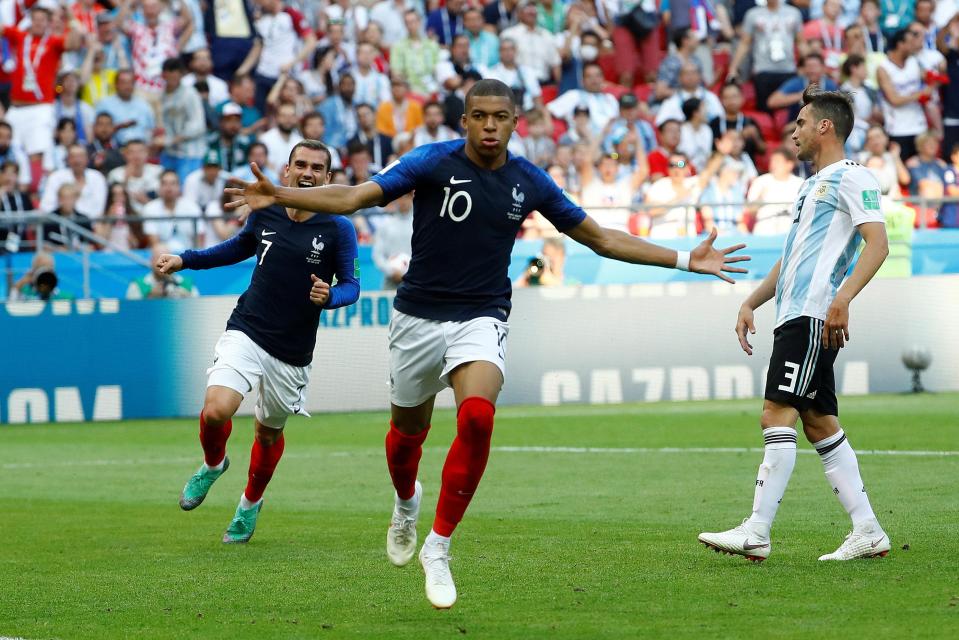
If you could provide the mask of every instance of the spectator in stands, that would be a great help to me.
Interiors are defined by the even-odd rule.
[[[457,133],[449,128],[443,123],[445,116],[442,106],[436,102],[429,102],[423,108],[423,113],[424,123],[413,131],[413,145],[416,147],[435,142],[442,142],[456,139],[460,137]]]
[[[242,0],[223,0],[219,2],[202,2],[204,28],[213,61],[213,75],[228,80],[245,64],[250,71],[255,61],[250,59],[256,34],[252,15],[253,3]]]
[[[599,35],[595,31],[582,30],[581,23],[571,25],[569,29],[563,33],[564,39],[560,47],[561,65],[561,79],[559,85],[559,92],[565,92],[575,89],[582,89],[584,84],[583,79],[585,65],[597,62],[603,49],[603,44]],[[583,12],[574,12],[572,16],[583,16]]]
[[[89,157],[85,146],[76,142],[68,148],[67,167],[53,172],[47,178],[40,203],[40,209],[47,212],[52,212],[58,207],[57,200],[59,189],[63,184],[70,183],[77,185],[79,195],[75,210],[94,220],[100,217],[104,210],[107,194],[106,180],[100,172],[89,168]]]
[[[911,176],[902,159],[897,143],[890,144],[890,139],[881,125],[872,125],[867,132],[864,150],[859,155],[859,162],[874,171],[880,184],[883,195],[898,195],[898,185],[908,185],[911,181]]]
[[[513,287],[524,288],[534,286],[544,286],[548,287],[563,286],[565,282],[564,270],[566,253],[563,235],[551,237],[544,238],[541,254],[530,260],[526,270],[513,283]]]
[[[585,64],[583,71],[583,89],[570,89],[551,102],[546,107],[554,117],[565,119],[572,125],[574,112],[577,107],[586,106],[590,115],[594,136],[604,132],[612,121],[619,117],[619,107],[617,99],[610,94],[603,92],[604,78],[601,66],[594,62]]]
[[[891,40],[895,33],[908,27],[911,22],[913,22],[915,13],[915,0],[882,0],[882,13],[881,26],[883,34],[886,38]]]
[[[809,53],[802,59],[798,74],[785,81],[769,98],[767,102],[769,110],[784,109],[789,109],[789,120],[795,120],[802,106],[802,96],[807,86],[814,84],[827,91],[834,91],[838,89],[837,84],[830,77],[826,76],[823,56],[817,53]]]
[[[28,191],[31,183],[31,167],[26,154],[22,149],[14,140],[14,136],[12,128],[10,124],[4,120],[0,120],[0,164],[5,164],[11,162],[15,163],[19,166],[18,175],[22,191]]]
[[[688,28],[682,28],[675,31],[672,37],[672,41],[675,47],[675,52],[669,55],[662,61],[657,74],[657,78],[651,102],[660,103],[672,96],[679,87],[680,72],[684,65],[688,63],[696,66],[702,76],[703,69],[701,63],[695,54],[700,42],[699,34]]]
[[[877,73],[878,68],[886,56],[884,51],[871,51],[868,46],[865,28],[857,22],[846,28],[844,33],[845,51],[841,57],[841,66],[851,55],[857,55],[863,58],[865,62],[865,73],[864,84],[874,91],[878,90]]]
[[[469,71],[480,71],[473,63],[470,58],[469,39],[464,33],[455,36],[449,50],[449,58],[440,62],[436,69],[436,76],[442,95],[446,95],[459,89],[462,85],[464,75]]]
[[[501,0],[501,1],[488,3],[483,9],[483,16],[486,24],[491,26],[493,31],[501,33],[506,29],[517,24],[519,17],[519,10],[520,0]]]
[[[599,134],[592,122],[589,108],[584,105],[576,105],[573,111],[573,122],[571,127],[559,137],[559,143],[570,145],[581,143],[588,145],[593,150],[598,151],[601,143],[601,139]]]
[[[33,209],[32,203],[29,194],[21,189],[21,180],[19,176],[21,165],[17,162],[9,159],[0,162],[0,221],[5,213],[25,213]],[[0,247],[6,239],[10,227],[0,227]],[[18,234],[22,236],[19,229],[14,229]]]
[[[324,16],[327,23],[342,23],[344,30],[344,36],[347,41],[355,43],[362,31],[366,29],[370,21],[369,11],[367,7],[352,0],[331,0],[329,4],[324,10]],[[310,13],[304,9],[310,4],[303,1],[304,11],[308,18]],[[313,24],[314,27],[321,27],[322,25]]]
[[[114,139],[115,129],[112,116],[106,112],[99,112],[96,117],[92,129],[92,136],[87,148],[90,159],[90,167],[99,171],[105,176],[114,169],[123,165],[125,161],[116,146]]]
[[[747,233],[748,229],[744,219],[745,189],[741,177],[745,167],[737,160],[728,157],[723,161],[717,174],[709,181],[700,198],[700,208],[704,232],[709,234],[714,228],[723,233]]]
[[[75,123],[72,119],[67,118],[63,118],[58,121],[54,134],[53,145],[53,149],[48,149],[43,158],[43,170],[48,173],[65,168],[66,167],[67,151],[69,146],[77,142],[77,135]]]
[[[701,77],[698,67],[693,63],[687,61],[681,69],[679,79],[679,87],[672,96],[664,101],[657,112],[656,119],[657,125],[669,119],[684,120],[682,105],[691,98],[697,98],[705,104],[707,122],[715,118],[723,116],[724,110],[718,97],[703,86]]]
[[[426,26],[427,35],[436,39],[443,47],[449,47],[452,43],[454,38],[463,31],[463,16],[466,6],[465,0],[446,0],[446,6],[435,9],[428,14]]]
[[[372,257],[376,267],[384,276],[381,288],[385,290],[395,290],[402,281],[408,269],[411,255],[411,240],[413,229],[413,194],[407,194],[388,204],[385,210],[390,214],[379,221],[373,233]]]
[[[804,180],[793,173],[796,163],[796,157],[787,147],[779,147],[770,155],[769,172],[758,177],[751,183],[747,196],[750,206],[745,210],[746,218],[752,221],[752,232],[757,235],[776,235],[788,233],[792,225],[793,219],[791,212],[793,204],[798,197],[799,190]],[[759,205],[754,203],[769,203]]]
[[[252,182],[256,180],[249,165],[251,163],[256,163],[260,169],[275,185],[281,182],[278,174],[268,167],[268,148],[261,142],[253,142],[248,149],[248,162],[238,166],[231,174],[242,181]]]
[[[409,86],[406,80],[400,77],[394,77],[391,81],[391,100],[383,102],[378,107],[376,117],[377,130],[381,133],[392,138],[400,132],[411,132],[423,123],[423,115],[421,106],[415,101],[408,98]]]
[[[383,31],[379,24],[375,21],[371,21],[363,32],[361,38],[360,43],[366,43],[372,45],[375,51],[373,66],[375,70],[388,76],[389,74],[389,64],[388,59],[389,49],[382,43]]]
[[[843,6],[843,0],[824,0],[822,5],[821,16],[805,23],[802,33],[805,42],[816,39],[821,40],[823,44],[822,55],[825,68],[827,73],[834,75],[838,72],[841,62],[841,55],[844,49],[843,38],[843,31],[839,21],[840,16]],[[808,54],[808,50],[802,53]]]
[[[147,274],[130,282],[126,295],[126,300],[165,299],[177,299],[191,297],[197,297],[199,293],[196,287],[188,276],[181,274],[164,274],[157,267],[159,257],[171,250],[162,244],[158,243],[153,245],[150,258],[151,269]]]
[[[315,35],[303,15],[291,7],[286,7],[281,0],[259,0],[261,12],[255,22],[256,38],[249,54],[237,72],[243,74],[249,73],[255,67],[254,79],[256,86],[256,107],[262,112],[265,107],[266,97],[282,73],[293,71],[312,54],[317,44]]]
[[[379,132],[376,127],[376,117],[374,109],[371,105],[360,103],[356,108],[358,127],[357,134],[349,141],[348,145],[358,142],[366,146],[371,158],[370,167],[371,172],[378,172],[387,165],[393,153],[392,138]]]
[[[670,175],[669,166],[670,156],[677,151],[681,138],[681,121],[676,119],[669,119],[658,124],[659,138],[659,146],[647,154],[650,171],[650,181],[653,182]]]
[[[171,58],[162,63],[162,72],[164,86],[161,104],[163,134],[156,139],[157,145],[161,147],[160,161],[165,168],[175,170],[182,180],[193,171],[201,166],[206,149],[206,137],[205,114],[202,100],[194,88],[183,85],[182,80],[184,68],[179,58]]]
[[[596,170],[596,164],[598,157],[598,149],[587,141],[581,141],[568,145],[572,147],[571,169],[568,176],[568,191],[576,196],[580,201],[584,185],[592,183]],[[561,138],[560,149],[565,145]]]
[[[360,43],[357,48],[357,65],[351,72],[355,82],[355,88],[353,99],[355,104],[365,103],[371,105],[375,109],[382,101],[390,100],[390,82],[386,75],[378,71],[373,65],[377,51],[370,43]]]
[[[219,154],[216,149],[209,149],[205,155],[202,167],[190,173],[183,186],[183,197],[188,200],[197,204],[201,213],[207,214],[209,205],[214,202],[218,208],[220,199],[231,175],[222,169]]]
[[[530,67],[540,84],[559,84],[561,73],[559,48],[554,37],[545,29],[537,25],[537,10],[535,2],[531,0],[522,0],[519,9],[519,23],[502,31],[500,35],[501,39],[511,39],[516,45],[516,62],[523,67]]]
[[[484,28],[483,14],[480,9],[470,8],[463,15],[464,34],[468,37],[469,42],[470,60],[479,67],[494,67],[499,61],[499,38],[495,33]],[[498,3],[490,3],[494,5]]]
[[[531,111],[526,116],[528,132],[523,140],[526,159],[541,168],[545,168],[552,160],[555,153],[556,145],[549,133],[549,124],[540,111]]]
[[[394,77],[398,76],[406,80],[414,93],[426,96],[436,91],[438,86],[433,73],[440,59],[440,47],[435,41],[425,37],[422,30],[422,21],[419,14],[414,10],[408,10],[403,16],[408,35],[392,47],[390,55],[391,72]]]
[[[735,83],[727,83],[720,89],[720,99],[724,112],[723,116],[712,119],[709,124],[713,134],[713,139],[718,140],[728,129],[733,129],[741,133],[745,141],[745,152],[753,157],[765,154],[766,150],[766,143],[760,131],[759,126],[752,117],[744,115],[743,110],[744,101],[742,91],[739,85]]]
[[[522,65],[517,64],[517,46],[515,41],[505,36],[500,38],[499,51],[499,63],[491,67],[483,69],[482,74],[484,79],[497,79],[508,85],[513,90],[515,103],[524,111],[543,108],[541,87],[534,70]]]
[[[950,154],[950,163],[945,174],[945,195],[954,198],[959,196],[959,142],[952,147]],[[944,203],[940,210],[938,222],[940,227],[947,228],[959,228],[959,203],[954,202],[950,203]]]
[[[249,75],[237,73],[229,82],[230,100],[217,106],[217,112],[221,114],[228,104],[239,105],[242,111],[241,116],[241,134],[249,135],[261,130],[267,126],[267,122],[262,113],[253,103],[257,85]]]
[[[621,139],[627,131],[635,134],[643,152],[647,154],[657,147],[656,133],[652,125],[646,120],[640,117],[639,101],[633,93],[625,93],[619,97],[619,117],[610,122],[609,133],[603,143],[605,151],[612,149],[614,139]]]
[[[181,253],[186,250],[194,248],[202,244],[202,236],[203,220],[179,218],[185,216],[201,217],[200,205],[182,196],[179,177],[174,170],[164,170],[160,180],[159,197],[144,205],[142,216],[146,219],[144,223],[144,231],[151,247],[161,243],[167,245],[171,253]]]
[[[638,226],[639,235],[647,235],[654,238],[666,238],[696,235],[696,205],[704,188],[722,163],[726,154],[730,149],[724,144],[725,137],[717,145],[717,151],[711,158],[704,171],[697,176],[692,176],[690,171],[691,167],[688,158],[680,152],[672,153],[669,158],[669,174],[653,183],[646,194],[645,202],[649,205],[660,205],[646,211],[639,218]]]
[[[208,104],[215,106],[230,100],[228,84],[222,79],[213,74],[213,59],[209,49],[205,47],[193,52],[189,64],[190,72],[183,77],[182,82],[185,86],[195,87],[198,81],[205,81],[209,89]]]
[[[80,82],[76,72],[69,71],[60,75],[57,88],[58,96],[54,103],[54,110],[57,121],[66,118],[73,120],[77,134],[77,141],[85,143],[89,141],[94,117],[94,110],[90,105],[79,100]]]
[[[130,197],[123,185],[119,183],[109,184],[108,198],[103,217],[94,227],[95,233],[100,236],[108,239],[111,245],[125,249],[136,249],[145,244],[145,239],[142,222],[127,222],[125,218],[135,215]]]
[[[862,0],[860,5],[859,16],[857,23],[863,27],[866,43],[866,47],[869,52],[885,52],[886,48],[886,43],[880,23],[881,15],[880,0]]]
[[[746,12],[742,27],[742,36],[731,63],[727,80],[735,80],[739,77],[741,66],[748,56],[751,60],[752,78],[756,91],[756,103],[759,111],[768,111],[767,100],[777,88],[796,73],[795,46],[801,44],[803,21],[800,11],[782,0],[767,0],[766,6],[756,6]]]
[[[250,146],[252,142],[251,136],[241,133],[242,127],[242,107],[235,103],[229,102],[223,106],[220,114],[218,131],[207,135],[207,148],[217,151],[223,169],[232,172],[241,170],[247,163]]]
[[[417,3],[412,0],[383,0],[373,6],[370,13],[371,24],[378,24],[382,29],[382,45],[388,49],[392,47],[407,35],[407,30],[405,26],[405,15],[408,10],[415,10]]]
[[[160,166],[146,162],[149,154],[147,144],[142,140],[133,139],[126,142],[122,149],[125,165],[111,171],[108,177],[110,183],[122,184],[130,198],[134,215],[141,216],[143,206],[156,197],[159,189],[161,175],[163,170]]]
[[[291,149],[304,138],[298,130],[298,121],[295,106],[289,103],[284,103],[279,106],[276,113],[275,126],[261,135],[258,140],[267,146],[269,162],[268,166],[278,173],[287,162]]]
[[[634,171],[632,175],[620,176],[618,158],[615,153],[608,153],[601,156],[596,173],[589,182],[583,185],[581,204],[601,226],[628,232],[631,213],[630,207],[645,175],[639,170]]]
[[[30,268],[9,290],[9,301],[54,300],[74,300],[74,295],[59,288],[59,279],[55,271],[54,257],[50,254],[41,252],[37,252],[32,259]]]
[[[112,117],[117,129],[117,141],[121,146],[130,140],[152,140],[156,123],[154,112],[150,104],[141,98],[134,95],[135,77],[133,70],[125,69],[117,72],[115,79],[115,93],[97,103],[95,111],[109,113]]]
[[[906,164],[910,174],[910,195],[919,195],[924,182],[931,181],[943,186],[943,191],[946,180],[946,173],[950,167],[938,157],[939,147],[939,140],[934,133],[928,131],[916,137],[917,155],[909,159]]]
[[[318,112],[313,112],[305,115],[300,122],[300,135],[305,139],[325,141],[327,137],[325,121],[322,114]],[[334,170],[343,168],[342,160],[336,147],[329,146],[328,150],[331,156],[330,167]],[[282,163],[286,164],[289,155]],[[277,173],[282,173],[281,169],[277,169]]]
[[[880,88],[885,126],[890,138],[900,146],[903,162],[915,155],[915,136],[926,131],[928,127],[923,104],[929,101],[935,89],[930,86],[924,86],[923,73],[916,56],[922,46],[923,31],[917,27],[908,27],[895,32],[890,36],[887,57],[878,68],[877,77]]]
[[[76,210],[76,206],[79,195],[78,186],[72,183],[62,183],[56,191],[56,208],[50,212],[63,218],[66,222],[52,221],[43,224],[43,243],[50,245],[53,250],[66,251],[80,250],[81,245],[89,244],[89,240],[72,228],[69,223],[75,224],[89,232],[94,229],[90,218]]]
[[[331,82],[333,86],[337,85],[341,76],[348,73],[355,64],[356,60],[356,49],[354,43],[346,41],[344,25],[337,21],[331,21],[327,27],[325,37],[319,42],[319,48],[323,51],[325,56],[332,56],[328,63]]]
[[[98,64],[102,64],[102,69],[111,72],[115,75],[120,69],[129,69],[131,65],[129,49],[129,43],[125,35],[119,32],[113,15],[107,11],[101,11],[96,14],[96,45],[97,53],[103,57]],[[97,99],[90,103],[95,104]],[[110,93],[106,92],[102,97]]]
[[[678,150],[685,154],[697,171],[702,171],[713,151],[713,132],[707,123],[705,111],[705,104],[697,98],[690,98],[683,103],[683,114],[685,121],[681,126]]]
[[[865,137],[870,125],[880,123],[882,119],[878,93],[865,85],[867,70],[864,58],[857,54],[850,54],[842,64],[842,75],[845,79],[840,89],[852,96],[855,115],[854,127],[846,143],[847,153],[851,155],[860,151],[865,143]]]
[[[338,149],[345,148],[347,141],[355,135],[358,127],[356,113],[354,107],[353,108],[356,82],[351,74],[345,74],[340,77],[338,85],[338,92],[334,95],[328,96],[319,106],[317,110],[322,114],[326,126],[324,143]]]
[[[132,60],[135,77],[135,90],[137,95],[148,103],[154,111],[155,118],[159,119],[165,79],[161,73],[164,62],[179,55],[178,26],[177,19],[167,10],[167,2],[163,0],[140,0],[141,23],[132,17],[133,7],[132,0],[121,0],[117,23],[125,34],[130,38],[132,45]],[[191,19],[185,5],[181,9],[181,18]]]
[[[939,31],[936,37],[937,45],[940,51],[946,57],[949,82],[943,88],[943,114],[944,126],[943,149],[950,153],[959,141],[959,13],[955,13],[949,20],[946,26]]]
[[[28,155],[34,166],[34,179],[38,180],[42,155],[51,147],[56,120],[53,104],[55,99],[55,79],[64,52],[77,49],[82,43],[82,29],[71,13],[69,21],[69,31],[65,36],[51,33],[52,6],[49,0],[39,0],[30,7],[30,26],[26,32],[11,26],[2,27],[2,35],[10,47],[10,58],[16,64],[11,73],[10,106],[6,112],[5,118],[12,128],[14,140]]]

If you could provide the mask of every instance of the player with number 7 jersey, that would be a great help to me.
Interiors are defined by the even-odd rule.
[[[457,407],[456,436],[446,458],[433,526],[418,556],[426,576],[426,597],[435,608],[451,608],[457,593],[449,568],[450,539],[477,489],[487,463],[497,397],[504,382],[511,286],[507,271],[514,241],[526,215],[538,210],[561,231],[605,257],[628,262],[697,271],[732,281],[724,272],[745,272],[732,264],[749,258],[729,255],[745,245],[714,249],[715,232],[691,252],[678,252],[599,225],[567,197],[540,168],[507,152],[507,144],[518,122],[512,89],[497,80],[481,80],[468,92],[463,122],[467,139],[423,145],[391,163],[369,181],[356,186],[334,185],[310,189],[276,187],[253,165],[256,182],[226,191],[240,199],[228,206],[266,207],[275,203],[343,215],[414,192],[412,255],[409,270],[397,291],[389,335],[392,420],[385,440],[387,463],[395,491],[392,516],[387,533],[387,556],[398,567],[411,561],[417,545],[416,528],[423,488],[416,478],[423,445],[429,431],[435,395],[447,386],[453,389]]]
[[[191,511],[202,503],[212,485],[229,467],[226,445],[232,429],[232,418],[246,395],[256,389],[255,432],[247,485],[222,541],[226,543],[245,543],[252,537],[263,502],[263,494],[284,451],[283,430],[289,415],[309,416],[304,405],[321,311],[353,304],[358,299],[357,242],[353,225],[346,219],[320,215],[310,211],[274,205],[254,208],[239,235],[210,249],[159,256],[157,268],[165,274],[184,269],[209,269],[257,257],[250,285],[241,296],[218,343],[208,377],[205,401],[200,417],[200,438],[205,461],[186,484],[178,500],[182,509]],[[318,141],[304,140],[293,147],[283,175],[288,185],[300,189],[325,184],[329,179],[330,151]]]

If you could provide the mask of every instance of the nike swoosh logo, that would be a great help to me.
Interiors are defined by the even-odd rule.
[[[751,550],[763,548],[768,547],[770,543],[760,544],[749,544],[747,539],[743,544],[743,550]]]
[[[451,177],[450,180],[450,184],[455,185],[457,184],[468,183],[472,181],[471,179],[456,179],[455,177]]]
[[[273,231],[269,231],[263,230],[262,232],[262,236],[272,235],[278,232]]]
[[[880,538],[879,540],[873,541],[871,544],[871,548],[875,549],[882,541]]]

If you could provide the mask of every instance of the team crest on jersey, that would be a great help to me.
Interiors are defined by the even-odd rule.
[[[829,183],[821,183],[817,188],[813,196],[814,200],[820,200],[824,198],[828,194],[829,190]]]
[[[518,184],[512,188],[512,197],[513,201],[511,209],[507,214],[508,218],[514,221],[518,221],[522,220],[523,216],[522,210],[525,199],[525,194],[517,189],[521,186]]]
[[[321,239],[323,234],[321,234],[312,239],[312,247],[306,258],[306,261],[311,264],[317,264],[321,263],[321,256],[322,252],[325,247],[325,243]]]

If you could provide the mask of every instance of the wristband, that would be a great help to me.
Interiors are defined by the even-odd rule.
[[[686,251],[677,251],[677,258],[675,268],[681,270],[685,271],[689,271],[690,252]]]

